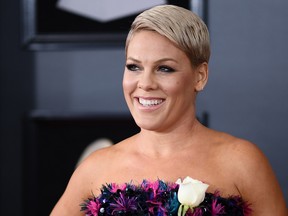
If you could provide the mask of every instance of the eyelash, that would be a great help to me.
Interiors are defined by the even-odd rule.
[[[140,67],[139,67],[135,64],[127,64],[126,67],[129,71],[136,71],[140,69]]]
[[[157,70],[165,73],[171,73],[175,72],[175,69],[172,68],[168,66],[162,65],[164,66],[159,66]]]
[[[170,67],[165,65],[162,65],[158,67],[157,70],[157,71],[165,73],[171,73],[175,72],[175,69],[174,69]],[[126,68],[131,71],[136,71],[140,70],[140,67],[135,64],[128,64],[127,63]]]

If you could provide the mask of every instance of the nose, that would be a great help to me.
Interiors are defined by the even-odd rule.
[[[147,71],[143,71],[143,72],[139,78],[138,83],[138,88],[139,88],[146,91],[152,90],[157,88],[157,84],[155,74],[152,72]]]

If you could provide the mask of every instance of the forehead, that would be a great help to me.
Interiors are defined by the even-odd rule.
[[[159,34],[159,33],[152,31],[142,30],[140,31],[135,33],[131,38],[126,51],[127,51],[126,56],[128,57],[132,55],[133,56],[137,55],[142,56],[146,56],[146,58],[151,57],[156,57],[156,56],[164,58],[187,58],[186,54],[174,44],[174,43],[164,36]]]

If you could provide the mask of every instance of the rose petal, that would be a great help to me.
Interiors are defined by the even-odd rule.
[[[178,198],[179,202],[184,205],[188,205],[192,207],[196,207],[197,206],[203,201],[205,197],[205,193],[209,185],[201,182],[202,181],[192,179],[191,177],[187,176],[183,181],[182,183],[180,179],[179,178],[176,182],[178,185],[179,183]]]

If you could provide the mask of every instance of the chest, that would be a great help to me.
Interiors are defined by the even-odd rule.
[[[139,160],[131,158],[120,161],[117,159],[117,163],[113,163],[113,159],[109,165],[109,168],[98,177],[99,183],[95,185],[99,188],[103,183],[108,183],[115,182],[119,184],[132,181],[136,184],[140,184],[145,179],[150,181],[154,181],[160,179],[164,181],[175,182],[179,178],[183,179],[188,176],[206,183],[210,185],[207,191],[211,192],[220,191],[223,196],[232,194],[239,195],[233,176],[226,168],[217,162],[208,160],[204,161],[199,159],[194,161],[193,158],[182,158],[161,159],[155,160],[139,158]]]

